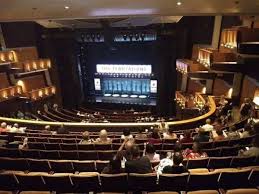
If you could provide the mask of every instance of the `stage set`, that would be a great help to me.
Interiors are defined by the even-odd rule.
[[[96,64],[96,71],[94,79],[95,97],[96,102],[113,103],[133,104],[137,104],[155,106],[156,104],[157,85],[157,81],[154,77],[154,75],[152,72],[152,65],[134,64]]]

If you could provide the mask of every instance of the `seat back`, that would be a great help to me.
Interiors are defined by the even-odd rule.
[[[77,150],[77,144],[75,143],[61,143],[60,146],[61,150]]]
[[[112,144],[103,144],[99,143],[101,144],[95,144],[94,146],[96,151],[97,150],[111,150],[112,146]]]
[[[32,172],[50,172],[51,170],[48,160],[44,160],[40,159],[42,160],[33,159],[29,159],[28,161],[29,165],[29,171]]]
[[[46,150],[60,150],[60,146],[59,143],[45,143],[44,145]]]
[[[96,171],[95,162],[96,161],[73,161],[73,166],[75,171],[82,172],[92,172]]]
[[[187,182],[189,174],[187,173],[183,173],[181,174],[163,174],[159,176],[159,186],[160,190],[171,191],[184,191],[186,190]]]
[[[231,165],[229,165],[233,168],[240,167],[244,167],[251,166],[255,165],[256,157],[233,157],[232,162],[231,160]]]
[[[90,151],[95,149],[94,146],[94,144],[79,144],[77,145],[78,149],[79,150]]]
[[[94,191],[92,192],[97,192],[100,190],[100,186],[99,182],[98,173],[94,172],[86,172],[82,173],[70,175],[70,177],[74,186],[74,190],[75,192],[84,193]]]
[[[78,151],[78,154],[79,160],[96,160],[98,159],[98,155],[96,151]]]
[[[259,185],[259,168],[255,168],[257,169],[253,169],[249,177],[249,181],[253,186],[258,187]]]
[[[24,171],[29,169],[29,166],[27,160],[22,158],[0,158],[0,164],[1,170],[9,170],[20,171]]]
[[[51,169],[51,171],[54,171],[56,173],[73,173],[74,171],[74,169],[71,161],[67,160],[50,160],[49,162]]]
[[[101,174],[100,176],[102,192],[127,192],[128,190],[128,183],[127,174],[123,173],[124,174]]]
[[[41,158],[44,159],[59,159],[60,157],[59,152],[56,150],[41,150],[40,153]]]
[[[17,190],[19,189],[17,180],[12,172],[4,172],[0,173],[0,187],[2,190],[6,190],[10,191]]]
[[[72,150],[68,151],[67,149],[67,151],[61,150],[63,151],[59,151],[60,158],[66,160],[78,160],[78,154],[77,150]]]
[[[116,155],[117,151],[114,151],[111,150],[107,151],[98,151],[98,156],[99,160],[109,160],[114,159],[112,158]]]
[[[231,189],[233,190],[229,190],[225,193],[228,194],[259,194],[259,190],[257,189]]]
[[[52,175],[46,175],[42,176],[43,179],[47,186],[49,191],[64,192],[71,192],[75,191],[73,189],[72,183],[69,176],[71,174],[67,173],[56,173]]]
[[[158,187],[157,182],[157,175],[155,173],[145,174],[130,173],[128,177],[128,180],[129,190],[134,192],[139,191],[156,191]]]
[[[209,158],[200,158],[198,159],[189,159],[187,163],[187,167],[188,169],[201,168],[206,168],[208,164]]]
[[[230,167],[230,164],[232,160],[232,157],[211,157],[209,158],[208,167],[210,169],[215,169],[226,168]]]
[[[222,157],[231,156],[237,156],[238,154],[239,148],[237,147],[222,147],[221,150],[221,155]]]

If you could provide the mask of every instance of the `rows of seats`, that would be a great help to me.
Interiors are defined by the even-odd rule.
[[[41,159],[23,158],[16,158],[0,157],[0,165],[1,169],[10,170],[20,170],[37,171],[40,169],[45,172],[53,171],[56,172],[69,172],[84,171],[82,172],[89,171],[101,171],[103,167],[110,162],[106,160],[75,160],[77,159],[64,160],[62,157],[62,160]],[[259,157],[240,157],[236,156],[234,157],[211,157],[205,158],[184,160],[182,164],[189,169],[204,168],[214,169],[225,168],[236,168],[241,167],[254,166],[259,165]],[[158,162],[155,162],[151,165],[155,166],[158,165]]]
[[[57,173],[51,174],[43,172],[31,172],[27,173],[20,171],[4,171],[0,173],[0,188],[6,190],[42,190],[62,192],[87,192],[94,191],[112,192],[145,191],[190,191],[204,189],[217,189],[221,188],[225,189],[246,188],[254,188],[259,185],[259,169],[255,167],[256,168],[234,169],[222,169],[211,172],[203,173],[195,173],[195,172],[179,174],[163,174],[158,177],[156,173],[146,174],[108,174],[99,174],[96,172],[85,172],[73,174],[74,173]]]

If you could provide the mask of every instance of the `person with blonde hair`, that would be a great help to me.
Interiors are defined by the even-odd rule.
[[[108,134],[107,130],[103,129],[102,129],[99,134],[99,138],[96,139],[96,142],[99,143],[111,143],[111,139],[109,137],[108,139]]]
[[[88,131],[86,131],[82,133],[82,140],[78,143],[81,144],[87,144],[92,143],[92,140],[90,139],[90,135]]]

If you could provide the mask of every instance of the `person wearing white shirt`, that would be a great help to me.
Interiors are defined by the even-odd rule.
[[[211,132],[214,128],[212,124],[211,126],[211,121],[212,120],[208,119],[206,120],[206,124],[200,127],[202,128],[207,132]]]
[[[123,132],[123,136],[122,134],[121,139],[125,140],[126,138],[126,140],[131,139],[133,139],[133,137],[130,133],[130,130],[128,129],[124,129]]]

